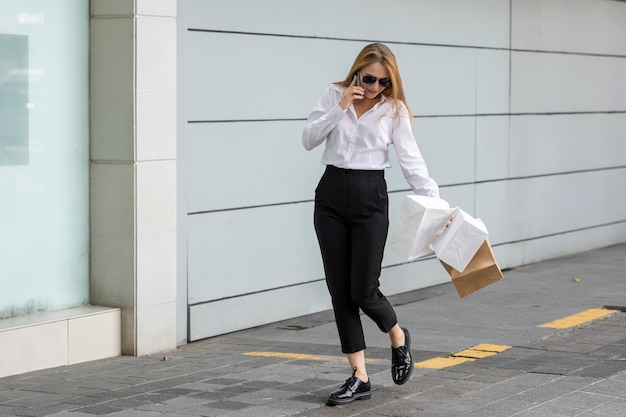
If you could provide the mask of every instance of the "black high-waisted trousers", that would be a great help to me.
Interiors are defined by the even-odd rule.
[[[397,318],[392,306],[379,290],[379,279],[384,248],[388,232],[388,198],[384,171],[350,170],[327,166],[316,190],[315,201],[314,224],[323,260],[327,284],[331,297],[343,353],[354,353],[366,348],[359,309],[377,324],[381,331],[388,333],[397,322]]]

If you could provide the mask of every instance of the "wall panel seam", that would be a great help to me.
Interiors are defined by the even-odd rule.
[[[523,49],[513,48],[515,49],[511,49],[511,52],[532,53],[550,54],[559,55],[566,55],[585,56],[592,57],[613,58],[626,59],[626,55],[616,54],[606,54],[600,53],[580,52],[569,51],[547,50]]]
[[[192,303],[189,303],[188,306],[190,308],[201,305],[218,302],[248,296],[289,288],[299,287],[305,285],[318,283],[325,282],[325,278],[324,277],[317,279],[303,282],[299,282],[287,285],[279,286],[275,287],[267,288],[261,290],[244,293],[240,293],[230,296],[223,297],[215,299],[205,300]]]
[[[620,165],[622,166],[605,167],[582,170],[565,171],[524,176],[482,180],[460,183],[444,184],[439,186],[441,189],[465,186],[472,186],[490,183],[521,181],[532,179],[546,178],[560,176],[565,176],[606,171],[614,171],[626,169],[626,165]],[[188,212],[187,215],[191,216],[243,210],[251,210],[261,208],[275,207],[289,205],[313,203],[314,199],[301,200],[248,206],[232,207],[217,209]],[[411,189],[406,189],[388,190],[388,194],[408,193],[412,193]]]
[[[558,54],[598,57],[621,58],[626,58],[626,55],[616,54],[608,54],[571,51],[547,50],[524,49],[518,48],[481,46],[475,45],[449,44],[386,40],[349,38],[325,36],[287,34],[256,32],[238,31],[196,28],[187,28],[187,32],[205,33],[226,34],[252,36],[274,37],[298,39],[327,40],[365,43],[380,42],[393,45],[428,46],[433,47],[456,48],[503,51],[531,53]]]
[[[190,32],[207,33],[254,36],[273,37],[299,39],[324,40],[352,42],[367,43],[379,42],[391,45],[434,46],[435,47],[458,48],[471,49],[490,50],[509,51],[510,48],[469,45],[440,44],[403,41],[372,39],[347,38],[327,36],[301,35],[256,32],[236,31],[222,30],[195,28],[186,28]]]
[[[603,110],[601,111],[579,111],[557,112],[528,112],[506,113],[484,113],[462,114],[456,114],[412,115],[416,119],[443,118],[489,117],[516,117],[539,116],[563,116],[570,115],[619,114],[626,114],[626,110]],[[305,122],[307,118],[272,118],[270,119],[223,119],[207,120],[188,120],[187,124],[208,124],[231,123],[251,123],[274,122]]]
[[[518,240],[507,241],[505,242],[501,242],[492,245],[494,247],[515,244],[520,243],[542,239],[552,237],[565,235],[578,232],[585,231],[623,224],[626,224],[626,217],[625,219],[604,223],[579,228],[563,230],[563,231],[530,237]]]

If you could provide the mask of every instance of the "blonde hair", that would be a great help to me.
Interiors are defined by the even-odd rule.
[[[397,63],[395,56],[391,50],[387,45],[380,43],[372,43],[364,47],[357,56],[345,80],[337,82],[334,84],[347,88],[352,82],[356,72],[373,63],[378,62],[386,68],[392,85],[381,92],[387,98],[393,100],[395,109],[396,117],[400,116],[400,103],[403,103],[410,119],[413,120],[407,104]]]

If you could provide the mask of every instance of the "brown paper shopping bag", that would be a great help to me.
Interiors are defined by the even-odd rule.
[[[462,273],[442,261],[441,262],[444,267],[450,275],[460,297],[464,297],[476,291],[501,279],[503,275],[496,261],[488,239],[486,239]]]

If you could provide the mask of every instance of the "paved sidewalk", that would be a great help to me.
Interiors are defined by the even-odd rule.
[[[544,417],[548,416],[621,417],[626,415],[626,314],[620,311],[626,304],[626,245],[619,245],[505,271],[505,279],[461,300],[450,284],[391,297],[402,324],[412,330],[415,361],[426,367],[433,358],[458,364],[440,369],[417,367],[409,383],[398,387],[391,381],[389,340],[366,318],[368,369],[373,389],[372,399],[336,408],[324,405],[328,393],[342,384],[350,372],[340,353],[332,313],[325,312],[193,343],[166,354],[139,358],[121,357],[0,379],[0,416],[42,416],[73,417],[114,416],[417,416]],[[615,311],[598,310],[608,315],[578,324],[572,318],[564,329],[538,326],[591,309],[608,307]]]

